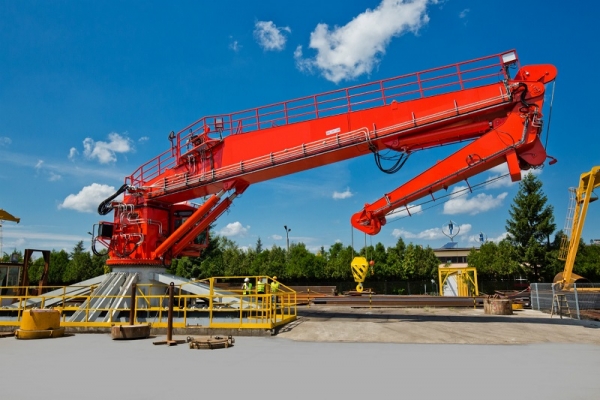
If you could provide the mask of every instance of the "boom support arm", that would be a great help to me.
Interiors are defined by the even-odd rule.
[[[546,152],[540,140],[541,128],[541,111],[543,103],[544,85],[539,81],[531,82],[514,84],[513,96],[521,96],[521,101],[515,105],[506,118],[498,118],[491,121],[485,133],[464,147],[408,182],[371,204],[366,204],[363,210],[352,216],[351,223],[357,229],[371,235],[378,234],[386,222],[385,215],[400,207],[408,209],[409,203],[428,195],[435,200],[434,193],[505,162],[508,164],[509,171],[512,181],[521,180],[521,170],[542,165],[546,158]],[[540,81],[552,80],[555,77],[537,70]],[[446,143],[450,138],[440,137],[436,138],[437,142]],[[474,128],[484,129],[485,125],[474,124]],[[517,76],[526,74],[520,71]],[[535,97],[530,96],[535,92]]]

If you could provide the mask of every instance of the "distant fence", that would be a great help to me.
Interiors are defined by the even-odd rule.
[[[532,283],[530,286],[531,290],[530,299],[532,309],[550,313],[552,310],[553,301],[556,295],[564,295],[572,316],[581,319],[581,312],[588,310],[600,310],[600,284],[596,283],[576,283],[571,290],[559,290],[551,283]]]

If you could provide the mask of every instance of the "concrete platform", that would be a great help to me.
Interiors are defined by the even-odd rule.
[[[279,337],[300,341],[406,343],[437,344],[518,344],[541,343],[575,343],[600,345],[600,322],[554,317],[538,311],[528,310],[515,310],[513,315],[485,315],[483,309],[461,308],[357,308],[341,306],[312,306],[298,308],[298,320],[290,325],[283,327],[278,333]]]
[[[190,350],[188,345],[155,346],[151,343],[164,337],[127,341],[114,341],[109,334],[78,334],[61,338],[33,341],[20,341],[10,337],[0,338],[2,398],[26,400],[51,399],[109,399],[116,396],[131,399],[186,398],[207,397],[233,399],[248,391],[252,398],[265,396],[289,399],[326,398],[447,398],[499,400],[509,398],[554,399],[596,399],[600,397],[600,381],[596,378],[600,365],[600,332],[598,324],[553,318],[534,311],[517,312],[511,316],[485,316],[482,310],[451,310],[405,309],[383,310],[347,309],[303,308],[298,323],[283,329],[274,337],[235,337],[235,345],[227,349],[209,350]]]

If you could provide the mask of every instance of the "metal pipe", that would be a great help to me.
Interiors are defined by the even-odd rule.
[[[129,317],[130,325],[134,325],[135,321],[136,307],[136,291],[137,291],[136,287],[136,283],[133,283],[131,288],[132,292],[131,294],[130,315]]]
[[[171,342],[172,340],[173,317],[174,295],[174,284],[172,281],[169,286],[169,297],[168,310],[167,333],[167,342]]]

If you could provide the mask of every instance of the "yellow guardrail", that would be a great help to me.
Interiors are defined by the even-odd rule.
[[[270,277],[249,277],[255,284],[260,279],[265,280],[265,293],[257,293],[256,284],[250,291],[243,291],[238,283],[246,277],[220,277],[174,285],[173,328],[188,328],[192,327],[234,329],[263,329],[270,330],[297,319],[296,292],[281,283],[276,293],[270,293]],[[108,327],[118,324],[129,324],[131,289],[122,295],[104,295],[94,293],[99,285],[87,286],[74,286],[64,287],[46,287],[41,295],[36,293],[37,287],[1,287],[0,298],[0,326],[20,326],[24,310],[34,308],[52,308],[60,311],[61,327]],[[164,284],[137,284],[135,300],[135,324],[147,323],[156,328],[166,328],[168,323],[169,286]],[[193,290],[186,285],[204,285],[208,292],[202,295],[189,293]]]

